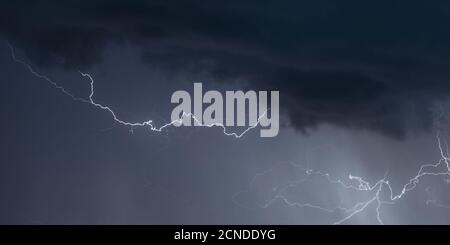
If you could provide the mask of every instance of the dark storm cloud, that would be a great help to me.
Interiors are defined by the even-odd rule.
[[[102,61],[103,48],[110,42],[121,43],[127,42],[141,49],[143,61],[162,68],[169,72],[189,69],[192,73],[206,71],[221,79],[244,78],[251,82],[252,89],[277,89],[281,91],[281,106],[289,116],[291,124],[302,131],[324,122],[347,127],[375,130],[396,137],[402,137],[409,127],[428,129],[431,123],[430,106],[436,98],[447,96],[450,91],[448,66],[450,58],[449,6],[446,2],[404,1],[340,1],[316,1],[129,1],[120,3],[115,1],[44,1],[34,2],[26,1],[2,2],[1,7],[0,30],[5,37],[17,46],[22,47],[30,58],[39,65],[55,65],[67,68],[83,68]]]

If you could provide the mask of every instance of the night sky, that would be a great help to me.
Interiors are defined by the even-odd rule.
[[[450,137],[448,116],[450,112],[450,3],[446,1],[248,1],[96,1],[18,1],[0,2],[0,224],[380,224],[450,224],[450,172],[446,141]],[[38,74],[47,77],[76,97],[89,99],[91,82],[79,72],[89,73],[95,81],[95,101],[112,109],[120,119],[129,122],[153,121],[157,127],[169,122],[174,104],[169,103],[172,93],[178,90],[192,91],[193,83],[202,82],[205,90],[280,90],[280,133],[274,138],[259,138],[259,129],[251,130],[240,138],[225,135],[220,127],[168,127],[159,133],[144,127],[129,127],[116,122],[108,111],[73,99]],[[246,128],[232,127],[229,131],[242,132]],[[37,73],[30,72],[26,63]]]

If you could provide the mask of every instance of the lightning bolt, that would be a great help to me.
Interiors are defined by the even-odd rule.
[[[233,132],[227,132],[227,128],[221,123],[203,124],[197,119],[193,113],[183,113],[179,119],[170,122],[158,127],[154,125],[153,121],[151,120],[139,122],[128,122],[120,119],[110,107],[99,103],[94,100],[95,87],[94,86],[94,79],[90,74],[79,71],[81,76],[89,80],[90,88],[90,93],[88,99],[75,96],[68,91],[62,86],[55,82],[47,76],[39,73],[28,63],[18,58],[15,53],[15,49],[8,41],[8,45],[11,51],[11,56],[14,61],[26,67],[29,72],[35,76],[46,81],[58,90],[69,97],[73,100],[79,102],[87,103],[101,110],[108,112],[116,123],[130,127],[130,133],[133,133],[134,127],[148,127],[151,131],[162,132],[166,128],[177,124],[181,124],[184,118],[190,118],[194,120],[197,126],[210,128],[213,127],[217,127],[222,128],[223,132],[226,136],[233,136],[236,138],[240,138],[252,129],[258,126],[263,117],[264,117],[269,109],[265,110],[258,119],[255,124],[249,126],[243,131],[239,133]]]
[[[440,136],[439,131],[436,135],[437,144],[440,154],[440,158],[437,163],[421,165],[416,175],[413,177],[404,185],[399,193],[394,194],[392,186],[385,176],[381,179],[372,184],[361,177],[357,176],[349,175],[347,180],[333,179],[330,174],[310,169],[302,169],[307,177],[282,186],[277,186],[272,189],[276,191],[275,195],[259,207],[266,209],[277,201],[281,201],[288,206],[292,207],[307,208],[313,208],[328,213],[343,212],[344,215],[332,224],[342,224],[358,214],[362,213],[372,204],[376,204],[376,218],[379,224],[384,224],[381,218],[381,206],[387,204],[394,204],[408,193],[416,188],[420,181],[425,176],[450,176],[449,153],[447,144],[445,142],[445,151]],[[112,109],[95,101],[94,97],[95,91],[94,80],[92,76],[87,73],[79,72],[82,77],[89,79],[90,89],[90,93],[87,99],[73,95],[62,86],[55,82],[47,76],[39,73],[28,63],[16,57],[14,46],[8,43],[11,51],[11,56],[14,61],[26,67],[29,72],[35,76],[46,81],[55,88],[75,101],[88,104],[109,113],[115,122],[121,125],[130,127],[131,134],[134,127],[147,127],[152,131],[161,132],[166,128],[182,122],[184,118],[192,118],[200,127],[217,127],[222,128],[224,135],[240,138],[253,128],[257,127],[267,111],[264,111],[255,124],[248,127],[241,133],[231,132],[227,132],[227,128],[222,123],[203,124],[191,113],[185,113],[178,119],[170,122],[158,127],[154,125],[152,120],[140,122],[128,122],[120,119]],[[356,191],[370,196],[366,201],[358,202],[350,207],[346,207],[339,205],[332,208],[310,203],[304,203],[291,201],[285,195],[286,191],[290,189],[305,183],[312,176],[323,178],[330,184],[348,190]],[[434,199],[428,199],[425,204],[448,209],[450,207],[439,203]],[[257,173],[250,182],[250,187],[259,178],[271,172],[272,168],[261,173]],[[235,204],[245,207],[235,200],[237,196],[250,190],[244,190],[234,194],[232,198]],[[387,191],[388,195],[388,199],[384,199],[380,196]],[[297,164],[291,164],[295,167],[299,167]]]
[[[295,181],[291,181],[287,184],[275,186],[272,190],[276,191],[270,198],[259,205],[260,208],[267,209],[277,201],[280,201],[289,207],[306,208],[316,209],[322,212],[331,213],[342,212],[341,218],[332,223],[336,225],[342,224],[356,215],[365,211],[371,204],[375,204],[376,217],[378,224],[385,224],[381,218],[381,211],[382,205],[389,204],[393,205],[408,193],[416,188],[422,178],[426,176],[450,176],[450,170],[448,149],[448,145],[442,143],[439,131],[436,134],[437,146],[440,154],[440,158],[437,163],[421,165],[416,175],[404,184],[400,192],[395,195],[392,186],[386,178],[387,172],[384,177],[373,184],[358,176],[354,176],[350,174],[346,180],[337,179],[333,179],[329,173],[302,168],[296,164],[290,163],[290,165],[301,170],[305,175],[305,177]],[[368,194],[369,197],[365,201],[359,202],[350,207],[346,207],[339,205],[331,208],[311,203],[291,201],[285,194],[288,190],[306,183],[313,176],[322,178],[330,185],[364,194]],[[248,208],[237,201],[237,196],[243,193],[250,191],[257,179],[271,173],[274,169],[269,169],[254,176],[250,182],[248,189],[235,193],[232,197],[233,202],[242,207]],[[433,205],[437,207],[449,209],[450,207],[439,203],[434,199],[430,199],[426,201],[426,205]],[[382,198],[382,194],[388,198]]]

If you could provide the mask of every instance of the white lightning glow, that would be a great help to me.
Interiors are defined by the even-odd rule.
[[[139,122],[128,122],[123,120],[119,118],[116,114],[110,107],[103,105],[99,103],[94,100],[94,96],[95,90],[93,77],[89,73],[84,73],[80,71],[81,76],[87,78],[90,83],[90,93],[88,99],[78,97],[72,94],[63,87],[45,75],[41,74],[34,70],[32,66],[26,62],[20,59],[16,56],[14,47],[8,43],[9,47],[10,47],[12,59],[16,62],[26,67],[31,74],[46,81],[64,94],[68,96],[75,101],[87,103],[95,107],[105,111],[111,115],[115,122],[125,126],[131,127],[130,132],[133,133],[133,127],[146,127],[153,131],[160,132],[166,128],[170,126],[174,126],[176,124],[181,124],[184,118],[192,118],[197,124],[197,126],[210,128],[213,127],[218,127],[222,128],[224,134],[228,136],[233,136],[236,138],[240,138],[249,131],[259,125],[261,120],[266,114],[267,110],[262,113],[254,125],[249,126],[245,130],[240,133],[232,132],[227,132],[227,128],[223,124],[219,123],[207,124],[203,124],[195,117],[193,113],[187,113],[183,112],[182,116],[178,119],[170,122],[158,127],[154,125],[153,121],[151,120]]]
[[[265,201],[261,208],[267,209],[278,200],[291,207],[312,208],[328,213],[341,212],[345,214],[339,219],[332,224],[342,224],[358,214],[365,211],[371,204],[376,204],[376,218],[379,223],[383,224],[381,217],[381,207],[385,204],[393,204],[402,198],[409,192],[415,189],[423,176],[450,176],[450,158],[447,144],[445,142],[445,151],[442,144],[439,132],[436,134],[437,144],[441,157],[437,163],[421,165],[416,175],[413,177],[404,185],[399,193],[395,194],[391,185],[385,177],[372,184],[361,177],[350,175],[348,177],[348,181],[358,184],[349,184],[342,180],[331,178],[330,174],[310,169],[302,169],[307,177],[303,179],[291,182],[287,185],[273,188],[277,193],[270,199]],[[285,196],[285,192],[289,189],[302,184],[312,176],[316,176],[324,178],[329,184],[338,186],[342,188],[359,192],[371,194],[367,201],[357,203],[350,208],[341,206],[337,206],[333,208],[325,207],[316,204],[308,203],[303,203],[291,201]],[[210,124],[201,124],[192,113],[184,113],[180,119],[165,124],[157,128],[151,120],[140,122],[128,122],[120,119],[112,109],[95,101],[94,96],[95,91],[94,80],[90,74],[80,72],[81,76],[88,79],[90,83],[90,93],[87,99],[75,96],[48,77],[35,71],[31,65],[24,61],[17,58],[13,46],[9,45],[11,52],[12,59],[16,62],[26,67],[28,71],[37,77],[46,81],[55,88],[75,101],[86,103],[107,112],[111,115],[115,122],[121,125],[131,127],[130,132],[133,132],[133,127],[147,127],[153,131],[160,132],[166,128],[182,122],[183,118],[192,118],[199,126],[208,127],[218,127],[222,128],[225,135],[240,138],[246,133],[259,125],[260,121],[268,111],[266,111],[260,116],[255,124],[247,128],[242,133],[228,132],[223,124],[218,123]],[[428,199],[425,204],[442,208],[449,209],[450,207],[439,203],[434,199]],[[250,182],[250,186],[260,177],[265,175],[272,171],[272,168],[261,173],[256,174]],[[232,196],[235,203],[242,206],[236,199],[237,196],[246,191],[241,191]],[[381,198],[381,194],[385,194],[386,190],[388,194],[386,199]],[[444,166],[444,170],[440,169]],[[298,165],[292,165],[298,167]]]
[[[381,208],[383,204],[394,204],[409,192],[415,189],[423,176],[450,176],[450,167],[449,163],[450,159],[448,152],[448,145],[443,146],[439,132],[436,135],[438,149],[441,157],[437,163],[433,164],[427,164],[421,165],[416,175],[413,177],[404,185],[399,193],[394,194],[392,186],[386,178],[386,176],[372,184],[362,178],[357,176],[349,175],[347,181],[331,178],[330,174],[310,169],[302,169],[306,175],[306,177],[296,181],[291,181],[286,185],[274,187],[275,193],[270,199],[265,201],[260,207],[265,209],[270,207],[275,201],[280,201],[286,205],[291,207],[306,208],[313,208],[324,212],[331,213],[339,212],[343,213],[342,217],[332,224],[342,224],[358,214],[366,210],[371,204],[375,204],[376,218],[379,224],[384,224],[381,218]],[[324,178],[330,185],[336,185],[341,188],[358,192],[369,195],[366,201],[356,203],[351,208],[340,206],[340,205],[333,208],[325,207],[316,204],[305,202],[306,203],[291,201],[285,194],[287,190],[305,183],[312,176]],[[256,180],[256,179],[272,172],[272,168],[261,173],[256,174],[250,182],[250,188]],[[428,199],[425,204],[443,208],[450,208],[443,204],[438,203],[433,199]],[[239,205],[243,206],[236,201],[237,196],[242,193],[249,191],[245,190],[236,193],[233,197],[234,202]],[[295,164],[290,164],[294,167],[300,167]],[[357,184],[349,184],[345,182],[355,183]],[[384,198],[381,197],[382,193]]]

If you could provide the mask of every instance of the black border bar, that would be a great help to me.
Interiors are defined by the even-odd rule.
[[[19,226],[0,226],[0,243],[7,242],[35,242],[76,243],[97,242],[102,244],[107,243],[125,243],[153,244],[157,241],[164,241],[173,244],[199,244],[226,243],[279,244],[279,242],[380,242],[404,242],[409,241],[429,243],[433,241],[445,240],[450,233],[449,226],[327,226],[263,225],[163,225],[137,226],[109,225],[103,226],[99,225],[77,226],[70,225],[56,226]],[[175,239],[177,232],[182,232],[184,238],[187,234],[193,237],[203,232],[209,232],[205,243],[198,239]],[[248,235],[253,231],[253,237]],[[261,237],[264,232],[265,236]]]

